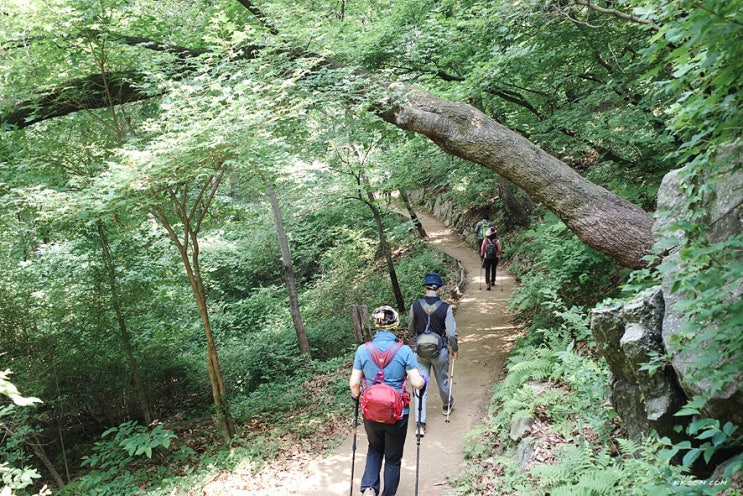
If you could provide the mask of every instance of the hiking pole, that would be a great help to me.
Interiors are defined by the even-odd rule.
[[[353,432],[352,455],[351,480],[349,496],[353,496],[354,480],[354,475],[355,455],[357,443],[357,434],[358,420],[359,410],[360,396],[355,398],[355,408],[354,421]]]
[[[449,417],[452,409],[451,406],[452,396],[453,382],[454,374],[453,376],[455,358],[451,360],[450,372],[449,377],[449,392],[448,403],[449,409],[448,407],[445,423],[449,425]]]
[[[417,434],[417,444],[416,467],[415,492],[415,496],[418,496],[419,484],[419,473],[420,451],[421,429],[422,418],[423,398],[423,391],[425,391],[426,385],[423,390],[418,390],[419,395],[418,398],[418,411]]]
[[[483,267],[483,263],[481,259],[480,275],[479,284],[480,284],[479,289],[480,290],[482,290],[482,279]]]

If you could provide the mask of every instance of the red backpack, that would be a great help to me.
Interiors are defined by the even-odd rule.
[[[404,343],[398,342],[387,348],[384,352],[380,352],[372,342],[367,342],[366,347],[374,363],[379,367],[379,371],[374,378],[371,386],[364,388],[360,397],[360,404],[364,418],[368,420],[388,424],[394,424],[403,417],[404,408],[409,405],[409,395],[406,389],[407,378],[403,379],[402,394],[394,388],[384,383],[384,367],[390,363]]]

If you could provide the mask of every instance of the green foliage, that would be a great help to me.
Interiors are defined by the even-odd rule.
[[[743,471],[743,454],[739,451],[743,443],[743,435],[737,433],[739,426],[727,421],[722,427],[719,420],[704,417],[700,410],[706,402],[706,398],[702,396],[695,396],[675,415],[682,416],[693,416],[691,421],[685,429],[690,439],[674,443],[665,437],[662,441],[667,448],[660,453],[661,458],[669,460],[683,452],[682,465],[686,470],[693,471],[695,462],[701,457],[708,466],[712,460],[721,453],[730,458],[725,461],[724,470],[716,475],[720,478],[711,477],[706,480],[697,480],[684,489],[683,494],[717,494],[730,486],[731,481]]]
[[[678,261],[661,264],[658,271],[673,274],[672,291],[681,293],[685,298],[677,307],[685,323],[674,345],[696,350],[703,349],[715,350],[714,355],[701,353],[698,363],[692,365],[692,375],[703,376],[710,386],[705,396],[710,397],[720,392],[735,372],[741,369],[743,313],[739,295],[734,288],[742,275],[740,262],[743,257],[743,236],[739,233],[724,240],[712,239],[707,199],[731,171],[739,167],[740,154],[737,150],[743,119],[740,113],[740,94],[736,75],[741,73],[741,41],[743,37],[740,20],[740,1],[707,0],[703,2],[681,2],[673,7],[669,4],[660,9],[659,16],[664,23],[648,49],[648,55],[662,58],[672,69],[672,77],[664,82],[663,89],[677,99],[669,111],[673,118],[671,125],[684,140],[684,144],[671,156],[685,167],[682,177],[682,184],[687,196],[687,203],[681,211],[677,222],[668,231],[680,233],[684,240],[678,254]]]
[[[673,270],[672,291],[682,293],[683,299],[674,307],[683,317],[683,323],[678,334],[673,337],[672,344],[674,348],[705,350],[710,352],[699,354],[688,370],[694,377],[703,378],[709,384],[704,397],[709,398],[725,390],[743,365],[743,341],[740,337],[743,330],[743,307],[737,289],[737,282],[743,274],[740,262],[743,257],[743,234],[738,234],[718,243],[708,243],[704,235],[698,236],[688,233],[693,237],[679,253],[680,260],[674,264],[664,263],[658,268],[662,271]]]
[[[83,458],[84,464],[93,468],[108,469],[122,469],[131,463],[141,460],[144,454],[148,460],[152,458],[153,450],[160,447],[169,448],[171,439],[178,437],[171,432],[165,430],[161,423],[150,429],[134,421],[130,421],[105,431],[101,436],[102,440],[96,443],[92,455]],[[113,434],[113,438],[106,440],[105,438]]]
[[[227,384],[231,385],[230,389],[243,394],[249,394],[262,384],[277,381],[281,382],[285,379],[295,377],[302,368],[305,358],[301,356],[298,346],[295,331],[286,320],[282,321],[269,322],[254,329],[246,336],[232,338],[223,342],[223,353],[225,365],[223,371]]]
[[[549,216],[538,228],[519,234],[509,244],[509,256],[512,261],[512,269],[520,285],[509,304],[512,309],[519,311],[524,317],[533,318],[543,314],[539,310],[546,301],[564,301],[568,305],[588,306],[595,304],[606,296],[618,294],[617,282],[620,273],[618,268],[610,258],[586,246],[562,223]],[[534,325],[547,325],[551,322],[539,322]]]
[[[3,496],[12,496],[14,490],[21,490],[33,484],[34,479],[39,479],[41,476],[37,470],[29,467],[17,468],[12,465],[13,460],[8,450],[13,443],[14,439],[22,438],[27,427],[19,426],[5,432],[3,447],[0,451],[4,454],[4,461],[0,463],[0,476],[3,486],[0,490]],[[16,406],[26,407],[41,402],[39,398],[22,396],[14,384],[9,381],[10,370],[0,371],[0,395],[12,400],[13,405],[0,406],[0,428],[7,428],[2,418],[8,416]]]
[[[663,27],[647,51],[664,59],[672,69],[673,77],[666,80],[662,88],[677,99],[669,111],[672,127],[685,141],[670,157],[683,166],[682,183],[687,199],[675,224],[669,227],[670,238],[682,238],[677,260],[662,263],[657,269],[671,278],[670,289],[682,296],[675,308],[683,323],[678,334],[673,336],[670,347],[675,351],[693,350],[694,359],[688,365],[689,380],[706,383],[705,392],[691,401],[681,414],[697,415],[710,398],[722,394],[735,384],[743,363],[743,318],[743,306],[738,288],[743,257],[743,235],[738,233],[722,240],[715,238],[708,200],[740,163],[739,138],[743,122],[740,113],[740,94],[736,75],[741,73],[741,40],[740,3],[709,0],[701,3],[682,2],[673,10],[667,8],[662,11]],[[688,450],[684,461],[688,462],[702,455],[707,463],[728,441],[731,434],[712,426],[716,420],[698,418],[692,424],[705,426],[702,432],[694,428],[687,433],[701,444]]]
[[[78,480],[64,487],[60,495],[87,494],[98,496],[131,495],[140,494],[143,486],[148,484],[148,476],[143,470],[159,450],[168,450],[172,440],[178,438],[172,432],[166,431],[161,423],[152,428],[142,426],[133,420],[105,431],[101,436],[101,441],[96,442],[90,456],[84,456],[82,462],[84,466],[91,467],[91,471]],[[133,467],[141,470],[132,472]]]
[[[732,143],[739,138],[742,120],[739,110],[741,104],[738,79],[742,71],[743,49],[740,42],[743,37],[739,1],[705,0],[701,2],[684,1],[674,4],[665,4],[659,10],[659,17],[662,22],[662,28],[652,41],[646,55],[660,58],[672,68],[661,88],[677,100],[668,112],[672,118],[671,126],[682,135],[684,143],[676,154],[683,162],[718,144]]]
[[[671,466],[667,452],[668,441],[650,438],[640,443],[614,437],[614,411],[604,407],[606,402],[608,371],[605,363],[585,354],[576,352],[572,345],[563,350],[553,347],[562,341],[555,338],[538,347],[521,343],[509,357],[508,376],[495,387],[488,419],[484,426],[470,433],[465,451],[469,460],[468,469],[456,479],[457,494],[503,494],[536,495],[560,494],[569,495],[619,495],[674,494],[670,489],[679,483],[692,484],[694,480],[683,475],[683,467]],[[533,463],[525,469],[513,456],[509,436],[512,423],[516,418],[535,419],[547,424],[551,433],[549,448],[555,457],[550,463]],[[563,313],[561,318],[566,325],[586,326],[576,315]],[[558,336],[560,329],[542,330],[546,336]],[[489,446],[500,446],[495,456]],[[594,433],[590,438],[581,437],[580,433]],[[484,472],[481,467],[490,467],[492,472]],[[555,437],[563,441],[555,445]]]
[[[684,455],[683,463],[689,467],[699,456],[703,456],[705,463],[709,464],[714,454],[719,450],[727,448],[740,446],[743,442],[743,436],[739,435],[735,436],[734,433],[738,430],[738,426],[726,421],[724,426],[720,427],[720,421],[716,419],[698,418],[691,422],[687,429],[689,434],[693,436],[696,440],[704,442],[698,447],[692,448]],[[740,454],[729,469],[733,473],[741,469],[743,462],[743,455]],[[681,410],[684,414],[690,414],[690,412]]]
[[[36,470],[28,468],[21,469],[9,467],[8,464],[4,462],[0,462],[0,479],[3,485],[1,489],[3,496],[13,496],[15,490],[22,490],[32,485],[35,479],[39,479],[41,476]]]

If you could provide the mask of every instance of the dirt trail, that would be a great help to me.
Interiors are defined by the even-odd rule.
[[[516,331],[504,306],[511,293],[513,281],[502,271],[498,270],[496,285],[492,290],[486,291],[479,258],[473,248],[465,244],[457,234],[429,215],[419,214],[430,238],[428,242],[460,261],[466,271],[463,294],[455,313],[458,329],[460,348],[453,372],[453,391],[456,401],[448,425],[441,413],[442,406],[438,393],[428,395],[427,435],[421,439],[418,476],[419,496],[444,496],[449,488],[447,478],[459,472],[464,456],[465,435],[485,417],[491,394],[488,390],[501,378],[505,358],[516,336]],[[330,457],[311,462],[300,487],[294,487],[291,493],[302,496],[315,496],[322,495],[341,496],[349,494],[351,478],[352,436],[349,436]],[[411,412],[398,496],[414,496],[415,490],[417,445],[413,412]],[[354,475],[354,495],[360,494],[359,484],[364,468],[367,443],[361,419],[358,430]]]

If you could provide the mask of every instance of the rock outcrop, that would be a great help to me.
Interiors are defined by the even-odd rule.
[[[672,249],[664,259],[675,267],[666,273],[660,286],[647,290],[622,306],[598,308],[591,311],[591,330],[612,373],[611,385],[613,405],[624,421],[629,435],[632,439],[639,439],[653,430],[673,438],[673,426],[681,420],[673,415],[684,404],[685,399],[709,391],[709,384],[690,375],[691,365],[701,350],[679,347],[675,338],[685,321],[676,306],[688,296],[671,288],[673,275],[683,269],[677,249]],[[709,227],[708,239],[710,243],[719,242],[741,232],[743,221],[743,174],[739,158],[724,174],[724,180],[715,181],[715,194],[706,199]],[[659,191],[654,235],[657,241],[675,240],[677,247],[684,242],[681,231],[671,231],[670,227],[682,218],[687,201],[680,179],[682,171],[676,170],[666,175]],[[743,370],[725,391],[715,395],[705,406],[704,415],[724,422],[730,421],[743,428]],[[670,363],[651,374],[644,366],[654,354],[670,356]],[[741,294],[738,281],[729,281],[728,303],[739,302]]]

